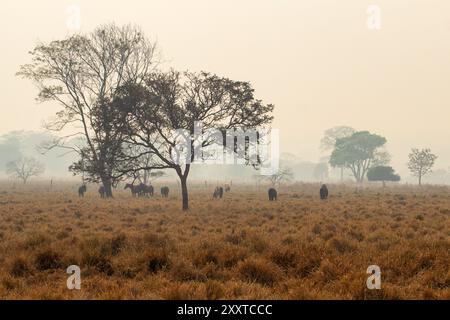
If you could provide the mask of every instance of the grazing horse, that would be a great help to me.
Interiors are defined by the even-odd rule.
[[[139,196],[147,196],[145,197],[153,196],[153,186],[148,186],[143,183],[142,183],[138,186],[139,190]]]
[[[151,185],[147,187],[148,189],[148,193],[152,198],[154,194],[154,187]]]
[[[320,189],[320,199],[323,200],[327,199],[328,197],[328,189],[326,185],[324,184],[323,184]]]
[[[125,189],[130,189],[133,197],[135,197],[139,196],[140,191],[140,187],[139,186],[135,186],[132,184],[126,184],[124,188]]]
[[[150,197],[148,196],[153,197],[154,193],[154,187],[151,185],[149,186],[142,183],[139,185],[140,191],[139,189],[140,195]]]
[[[84,194],[87,190],[87,188],[85,184],[84,184],[78,188],[78,191],[79,197],[84,197]]]
[[[169,194],[169,189],[166,185],[165,187],[162,187],[161,190],[161,195],[163,198],[167,198]]]
[[[269,201],[272,201],[277,200],[277,193],[276,189],[272,188],[271,187],[268,191]]]
[[[105,188],[104,186],[100,186],[99,190],[98,191],[101,197],[101,198],[105,198],[106,193]]]

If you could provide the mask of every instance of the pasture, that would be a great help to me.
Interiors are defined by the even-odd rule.
[[[180,193],[176,185],[170,185],[170,195],[166,200],[159,195],[160,184],[155,183],[155,198],[132,198],[129,190],[117,189],[112,200],[100,199],[95,185],[90,185],[84,198],[78,198],[78,185],[55,183],[52,190],[40,183],[12,188],[4,182],[0,187],[0,298],[19,299],[335,299],[450,299],[450,188],[433,186],[416,187],[408,186],[357,188],[353,186],[329,185],[330,198],[320,201],[318,184],[293,184],[277,188],[279,200],[268,202],[267,186],[235,185],[219,200],[212,200],[213,185],[206,188],[201,184],[190,186],[190,211],[182,213]],[[382,286],[380,290],[369,290],[366,286],[368,265],[378,265],[381,269]],[[68,290],[66,268],[74,264],[81,267],[81,290]]]

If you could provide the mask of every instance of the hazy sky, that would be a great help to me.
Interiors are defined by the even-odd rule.
[[[38,42],[59,39],[71,33],[66,24],[68,18],[67,7],[73,4],[79,5],[81,12],[81,32],[90,31],[100,24],[110,22],[121,24],[132,23],[140,25],[149,37],[157,40],[167,64],[178,69],[196,71],[205,70],[237,80],[250,81],[256,90],[256,96],[276,106],[274,126],[280,129],[282,150],[294,153],[307,160],[317,161],[320,156],[318,145],[324,130],[335,125],[347,125],[379,133],[388,139],[388,149],[393,155],[392,163],[400,172],[404,172],[410,147],[430,147],[440,156],[435,167],[450,168],[450,1],[446,0],[243,0],[223,0],[71,1],[51,0],[30,1],[1,1],[0,37],[2,44],[0,64],[1,104],[0,134],[17,129],[38,130],[44,120],[58,109],[50,104],[36,105],[34,99],[37,92],[31,83],[14,75],[20,65],[29,61],[28,51]],[[381,29],[374,31],[367,27],[367,9],[370,4],[377,4],[381,10]]]

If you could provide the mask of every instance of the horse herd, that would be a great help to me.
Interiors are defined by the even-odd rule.
[[[126,184],[124,189],[130,189],[133,197],[153,197],[154,193],[154,187],[151,185],[146,185],[142,183],[138,185]],[[216,187],[213,193],[213,199],[221,199],[225,192],[230,192],[231,189],[229,185],[225,185],[225,188],[220,186]],[[323,183],[319,191],[321,201],[328,198],[328,187]],[[274,188],[270,188],[268,191],[268,195],[269,201],[277,201],[277,190]],[[169,192],[169,187],[165,186],[160,189],[161,196],[164,198],[168,198]],[[78,192],[80,197],[84,197],[84,193],[88,190],[85,184],[84,184],[78,188]],[[104,186],[100,186],[98,191],[101,198],[105,198],[106,194]]]
[[[320,199],[323,200],[327,199],[328,197],[328,189],[326,185],[324,184],[323,183],[319,191]],[[277,200],[277,190],[274,188],[270,188],[268,191],[268,193],[269,201],[273,201]]]
[[[154,187],[151,185],[146,185],[142,183],[138,185],[128,184],[125,185],[124,189],[130,189],[133,197],[153,197],[154,193]],[[78,188],[78,193],[79,197],[84,197],[84,195],[87,190],[86,184],[84,184]],[[169,189],[167,186],[163,186],[160,191],[163,198],[168,198],[169,193]],[[101,198],[106,198],[106,191],[103,185],[99,187],[98,192]]]

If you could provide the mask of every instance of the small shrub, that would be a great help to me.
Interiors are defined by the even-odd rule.
[[[124,246],[126,241],[126,237],[124,234],[120,234],[111,239],[111,251],[112,255],[116,255],[120,253]]]
[[[320,225],[319,224],[315,224],[312,230],[313,233],[317,235],[319,235],[320,234],[322,230]]]
[[[349,235],[353,238],[360,242],[364,240],[364,238],[365,238],[363,233],[359,231],[351,230],[350,232],[349,230]]]
[[[146,259],[146,268],[148,272],[152,273],[156,273],[169,267],[170,263],[170,261],[166,251],[162,250],[156,250],[150,252],[146,254],[145,261]]]
[[[61,268],[62,264],[61,263],[61,259],[59,254],[51,250],[44,250],[37,254],[37,255],[35,259],[35,265],[36,269],[42,271]]]
[[[293,250],[289,248],[278,248],[273,250],[270,256],[271,260],[277,265],[285,269],[291,268],[296,266],[298,257],[297,253]]]
[[[29,269],[27,261],[23,258],[21,257],[17,257],[19,258],[14,259],[9,272],[12,276],[17,277],[22,277],[29,273],[30,270]]]
[[[342,254],[343,253],[351,252],[355,250],[355,247],[348,241],[344,239],[342,239],[332,238],[329,243],[330,243],[331,248],[338,251],[338,252]]]
[[[322,253],[320,249],[315,246],[303,246],[299,251],[300,255],[298,259],[297,258],[297,263],[295,267],[295,273],[298,277],[302,278],[307,277],[318,269],[321,263],[322,259]]]
[[[186,300],[199,299],[200,295],[197,291],[197,287],[189,283],[173,283],[163,290],[162,296],[164,299],[171,300]]]
[[[252,282],[256,282],[265,285],[272,286],[277,279],[278,281],[279,275],[281,272],[274,264],[268,261],[261,259],[251,258],[244,261],[238,266],[238,270],[239,274],[244,278],[242,279]]]
[[[145,243],[151,246],[152,247],[161,248],[165,248],[169,245],[169,241],[167,238],[154,233],[148,233],[150,234],[146,234],[143,239]]]
[[[14,290],[18,285],[18,281],[15,279],[9,276],[7,276],[1,280],[3,287],[7,290]]]
[[[235,245],[239,245],[240,244],[245,240],[247,235],[245,231],[246,230],[244,230],[239,233],[235,233],[234,229],[232,232],[232,233],[225,236],[225,241]]]
[[[211,263],[213,264],[217,264],[219,259],[218,256],[221,251],[221,247],[208,244],[203,244],[200,248],[195,250],[192,260],[195,266],[199,267],[200,266],[204,266]]]
[[[222,287],[222,286],[219,281],[209,280],[205,283],[205,295],[207,300],[217,300],[222,298],[224,294]]]
[[[219,263],[222,267],[227,268],[231,268],[238,264],[238,262],[239,262],[245,259],[247,255],[247,249],[239,247],[235,247],[231,245],[226,245],[218,254]]]
[[[183,281],[205,281],[206,279],[205,275],[200,272],[185,260],[181,260],[173,264],[171,271],[171,275],[174,280]]]
[[[108,258],[100,254],[90,253],[85,253],[83,257],[82,258],[82,264],[96,269],[98,272],[103,273],[109,276],[113,275],[114,274],[114,270],[110,261]]]
[[[49,237],[43,234],[39,233],[34,233],[30,235],[29,235],[25,241],[24,243],[24,247],[27,249],[34,249],[43,245],[50,243],[50,241]]]

